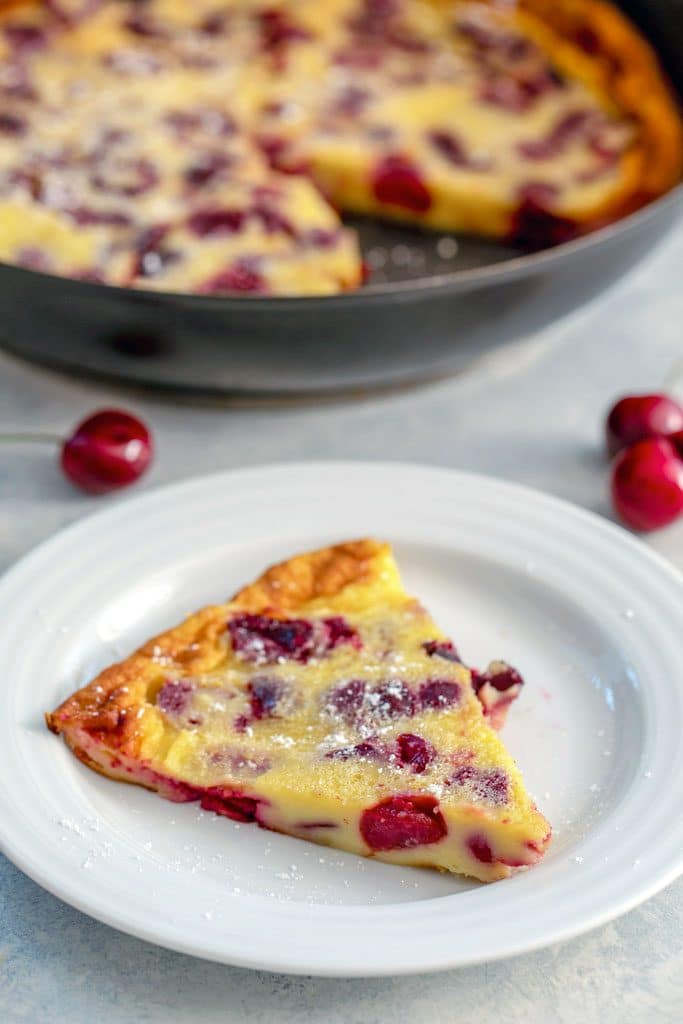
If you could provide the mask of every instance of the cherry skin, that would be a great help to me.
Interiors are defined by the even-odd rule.
[[[73,434],[64,441],[61,452],[61,465],[64,472],[75,485],[90,494],[103,494],[132,484],[144,473],[151,461],[153,453],[153,444],[151,435],[144,423],[132,415],[116,409],[104,409],[88,417],[79,424]]]
[[[668,436],[667,440],[671,443],[678,453],[681,459],[683,459],[683,428],[675,433]]]
[[[665,437],[683,429],[683,407],[673,399],[663,394],[643,394],[624,397],[613,406],[608,416],[606,424],[606,439],[608,452],[611,457],[617,454],[620,450],[646,438]]]
[[[636,530],[647,531],[659,528],[672,523],[683,511],[683,458],[675,446],[667,439],[650,438],[639,442],[621,452],[616,458],[612,468],[611,491],[614,508],[622,521]]]

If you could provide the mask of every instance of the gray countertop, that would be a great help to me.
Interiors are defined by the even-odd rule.
[[[511,351],[504,351],[460,378],[421,389],[363,399],[274,405],[180,403],[65,378],[0,355],[0,429],[66,430],[84,414],[103,404],[118,404],[141,413],[152,426],[159,442],[156,464],[139,489],[222,468],[277,461],[343,457],[414,461],[474,470],[527,483],[609,516],[601,438],[603,411],[620,392],[660,388],[665,379],[683,381],[683,230],[679,230],[638,270],[602,300]],[[681,1022],[683,999],[683,880],[616,922],[572,942],[505,962],[437,975],[378,980],[325,980],[273,975],[225,967],[169,952],[113,931],[49,896],[0,856],[0,1020],[7,1021],[125,1024],[306,1021],[310,1024],[377,1024],[400,1019],[418,1024],[576,1022],[586,1023]],[[0,571],[57,529],[109,502],[80,495],[62,479],[49,449],[6,447],[0,456]],[[683,569],[683,522],[645,541]]]

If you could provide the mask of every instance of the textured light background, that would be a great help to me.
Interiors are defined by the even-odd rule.
[[[272,405],[172,403],[63,378],[0,355],[0,429],[67,430],[80,416],[103,404],[120,404],[142,414],[152,425],[159,443],[156,465],[140,487],[149,487],[209,471],[273,461],[339,457],[416,461],[479,471],[532,485],[609,515],[600,435],[604,410],[622,391],[657,388],[678,369],[678,390],[683,393],[683,229],[676,232],[648,262],[602,300],[528,342],[513,354],[499,353],[487,366],[429,388],[352,401]],[[575,941],[501,963],[428,976],[379,980],[315,980],[232,969],[161,950],[95,922],[46,894],[0,856],[0,1022],[91,1024],[168,1024],[196,1020],[202,1024],[292,1022],[312,1024],[381,1024],[404,1021],[414,1024],[547,1024],[642,1024],[680,1024],[683,1020],[683,880],[616,922]],[[59,528],[101,506],[102,500],[83,497],[62,480],[49,448],[3,448],[0,454],[0,570]],[[683,522],[646,540],[683,570]]]

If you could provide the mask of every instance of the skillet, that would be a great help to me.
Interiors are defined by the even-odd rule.
[[[371,282],[357,292],[321,297],[214,297],[145,292],[60,278],[0,263],[0,345],[14,353],[61,370],[97,375],[113,381],[212,395],[236,394],[289,395],[370,389],[414,383],[454,373],[502,345],[534,334],[604,292],[641,261],[677,222],[683,210],[683,184],[670,193],[619,222],[583,238],[529,256],[486,241],[423,233],[400,226],[358,222],[364,254],[373,271]],[[683,0],[623,0],[619,4],[653,44],[678,95],[683,97]]]

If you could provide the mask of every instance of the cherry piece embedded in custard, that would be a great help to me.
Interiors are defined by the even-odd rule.
[[[386,156],[376,169],[373,180],[373,192],[378,201],[419,213],[423,213],[430,209],[432,202],[431,195],[418,170],[405,158],[399,155]]]
[[[461,687],[456,681],[436,679],[429,679],[420,688],[419,698],[422,709],[439,709],[451,706],[458,703],[461,697]]]
[[[430,657],[436,656],[448,661],[456,663],[461,663],[461,659],[457,650],[451,640],[434,640],[423,643],[422,647]]]
[[[447,833],[448,829],[436,799],[432,796],[421,794],[391,796],[362,812],[359,826],[362,837],[372,851],[385,851],[410,848],[439,842]]]
[[[254,613],[242,613],[233,616],[227,624],[234,650],[245,660],[262,664],[273,664],[286,659],[304,663],[315,657],[321,657],[343,643],[358,648],[361,640],[356,632],[340,615],[317,620],[297,619],[280,619]]]
[[[280,680],[266,676],[257,676],[252,679],[248,685],[249,698],[252,717],[257,720],[273,717],[283,690],[284,685]]]
[[[479,833],[474,833],[467,841],[467,846],[472,856],[480,862],[489,864],[493,862],[494,858],[491,848],[486,838]]]
[[[665,395],[656,393],[627,396],[618,401],[609,412],[606,423],[606,442],[609,455],[614,456],[622,449],[647,438],[665,437],[683,429],[683,406],[673,399]]]
[[[402,680],[391,679],[374,687],[367,695],[366,701],[369,718],[382,720],[413,716],[415,711],[416,695]]]
[[[623,522],[636,530],[647,531],[659,528],[671,523],[683,513],[683,459],[677,447],[666,438],[651,438],[641,441],[617,454],[612,468],[611,491],[615,511]]]
[[[188,219],[187,223],[189,230],[199,237],[213,236],[219,234],[234,234],[241,231],[244,223],[244,213],[240,210],[228,208],[203,208],[194,212]]]
[[[186,711],[194,689],[191,683],[187,680],[167,680],[162,686],[156,697],[156,704],[164,713],[172,715],[181,715]]]
[[[334,688],[325,695],[323,706],[325,713],[333,717],[337,717],[349,724],[354,723],[360,714],[364,703],[366,688],[365,681],[358,679],[354,679]]]
[[[435,752],[433,748],[423,737],[409,733],[402,733],[397,738],[399,758],[402,765],[410,768],[414,773],[419,774],[423,773],[434,758]]]
[[[71,436],[64,441],[61,453],[61,465],[64,472],[75,485],[92,494],[103,494],[132,484],[144,473],[151,461],[153,453],[152,437],[144,423],[128,413],[114,409],[104,409],[90,416],[81,422]]]
[[[513,215],[508,240],[511,244],[530,252],[561,244],[576,238],[579,232],[579,226],[577,222],[554,212],[551,208],[559,196],[556,186],[540,182],[529,182],[519,190],[519,207]]]
[[[199,286],[197,290],[199,294],[214,295],[236,293],[245,293],[262,294],[267,291],[267,283],[256,267],[252,265],[247,256],[237,260],[231,265],[217,273]]]
[[[224,787],[211,787],[205,792],[200,801],[201,808],[242,823],[249,823],[257,820],[259,803],[258,799],[254,798]]]

